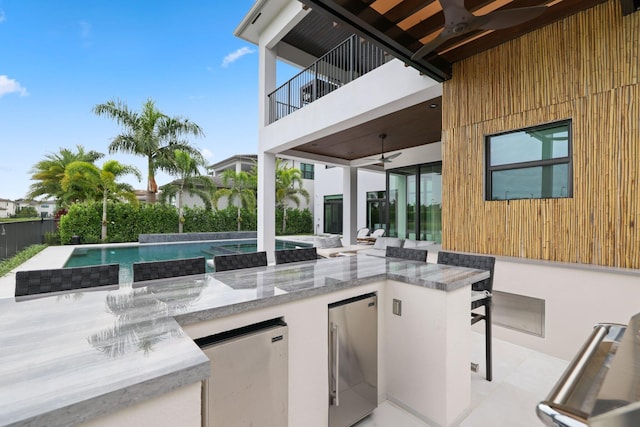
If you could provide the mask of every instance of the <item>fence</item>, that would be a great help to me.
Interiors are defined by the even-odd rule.
[[[355,35],[346,40],[268,95],[269,101],[269,123],[272,123],[352,81],[389,61],[392,57],[375,45]]]
[[[0,261],[14,256],[18,252],[30,245],[44,243],[46,233],[55,232],[56,228],[56,222],[52,219],[44,219],[40,220],[17,222],[12,222],[0,223]]]

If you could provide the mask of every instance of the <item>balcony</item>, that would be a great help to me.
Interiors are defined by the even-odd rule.
[[[338,46],[321,57],[316,61],[268,95],[269,105],[269,124],[282,118],[328,94],[389,61],[393,58],[383,50],[371,43],[353,34]]]

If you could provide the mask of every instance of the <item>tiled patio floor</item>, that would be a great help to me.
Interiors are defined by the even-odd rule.
[[[494,338],[493,343],[494,360],[493,381],[488,383],[484,378],[484,335],[472,331],[472,361],[480,363],[480,372],[471,373],[471,413],[461,422],[460,427],[543,427],[535,412],[536,404],[545,398],[565,369],[569,362]],[[356,427],[432,427],[387,400],[372,415],[358,423]]]

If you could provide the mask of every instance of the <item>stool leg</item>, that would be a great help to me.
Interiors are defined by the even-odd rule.
[[[492,333],[491,335],[492,327],[491,313],[492,309],[492,301],[490,297],[489,300],[485,305],[485,337],[486,341],[485,345],[486,357],[486,381],[492,381]]]

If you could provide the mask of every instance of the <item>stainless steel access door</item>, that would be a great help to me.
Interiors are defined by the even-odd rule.
[[[250,426],[259,427],[286,427],[288,423],[288,348],[287,325],[282,324],[240,330],[237,335],[227,334],[218,342],[199,344],[211,361],[211,374],[205,385],[203,394],[204,426],[224,427]]]
[[[329,427],[343,427],[350,426],[369,414],[377,407],[377,297],[371,293],[367,295],[333,304],[329,306]]]

